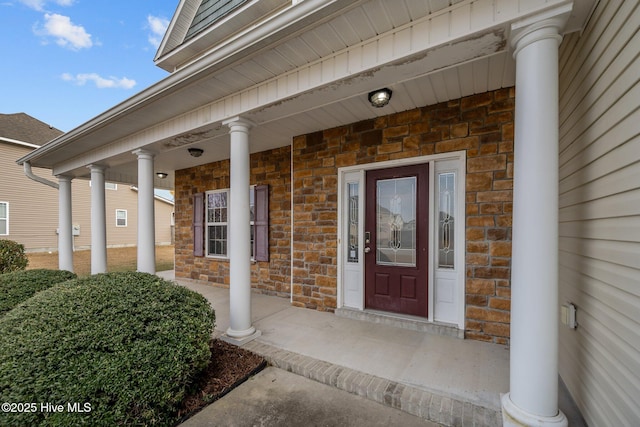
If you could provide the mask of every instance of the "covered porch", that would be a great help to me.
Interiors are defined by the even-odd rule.
[[[294,307],[284,298],[255,293],[252,297],[252,324],[263,333],[259,338],[247,343],[242,347],[262,355],[274,366],[392,407],[433,422],[454,426],[496,426],[502,424],[501,395],[509,391],[509,349],[505,346],[458,338],[404,328],[388,323],[376,323],[377,319],[359,320],[328,313]],[[195,280],[177,279],[178,283],[202,294],[210,301],[216,312],[215,338],[222,336],[229,326],[229,292],[227,288]],[[569,425],[579,427],[585,425],[565,387],[559,384],[559,408],[567,417]],[[174,280],[173,270],[156,273],[161,277]]]
[[[92,184],[92,274],[106,271],[104,181],[138,183],[140,224],[138,238],[138,271],[154,273],[153,188],[176,188],[178,226],[176,261],[179,276],[230,284],[230,291],[214,298],[219,328],[237,342],[265,353],[277,364],[323,378],[390,403],[437,415],[440,423],[454,425],[468,411],[474,425],[500,425],[502,404],[506,425],[567,425],[557,403],[558,305],[557,255],[558,166],[558,45],[564,33],[580,30],[589,12],[588,4],[561,0],[505,2],[498,8],[490,1],[442,2],[438,8],[414,8],[409,0],[397,11],[374,1],[277,1],[281,9],[252,10],[253,3],[267,5],[268,1],[248,2],[234,29],[220,23],[192,41],[178,34],[188,16],[179,11],[156,61],[172,75],[20,160],[27,165],[50,168],[60,182],[60,268],[67,268],[71,255],[70,180],[90,177]],[[461,198],[458,222],[476,230],[459,230],[458,254],[460,277],[444,299],[455,301],[459,332],[482,328],[476,320],[500,323],[502,338],[509,336],[510,350],[498,345],[416,333],[292,307],[282,298],[283,309],[261,317],[261,296],[252,299],[250,202],[249,185],[265,184],[267,174],[255,172],[251,157],[262,154],[264,164],[281,172],[284,183],[277,216],[264,217],[263,225],[280,221],[279,240],[269,247],[280,264],[261,266],[273,282],[291,287],[280,291],[310,297],[321,286],[328,312],[345,306],[339,297],[345,284],[337,260],[346,240],[338,231],[340,172],[358,172],[363,178],[365,169],[451,160],[440,155],[462,150],[489,158],[460,163],[460,188],[466,185],[464,173],[477,171],[486,186]],[[354,140],[323,141],[324,131],[409,112],[419,112],[421,121],[377,128],[354,149]],[[516,87],[514,114],[481,106],[481,114],[462,110],[463,98]],[[509,231],[493,234],[496,211],[509,214],[503,228],[513,228],[512,251]],[[384,109],[368,101],[379,88],[394,99]],[[303,227],[317,220],[326,222],[321,241]],[[475,222],[466,219],[482,202],[489,211]],[[305,184],[305,174],[327,188],[323,195]],[[243,25],[256,13],[266,14],[250,32]],[[278,149],[291,150],[281,156],[291,161],[275,164],[272,154]],[[444,111],[422,116],[423,109],[437,104]],[[324,214],[323,219],[298,214],[306,209]],[[303,150],[326,145],[325,156]],[[473,231],[482,233],[481,245],[472,244]],[[483,276],[468,277],[474,262]],[[354,259],[362,260],[366,251],[359,245]],[[214,194],[210,207],[203,202],[206,193]],[[320,273],[306,270],[309,264],[326,270]],[[496,297],[497,308],[487,299],[483,292]],[[197,5],[202,2],[182,0],[181,6]],[[444,126],[434,134],[432,126],[436,121]],[[500,252],[495,244],[491,240],[504,239]],[[455,120],[447,122],[449,110],[455,110]],[[186,259],[198,268],[187,272]],[[436,240],[424,239],[423,251]],[[487,266],[490,254],[499,264]]]

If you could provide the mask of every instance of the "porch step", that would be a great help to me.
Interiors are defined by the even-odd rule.
[[[464,331],[452,325],[440,323],[431,323],[419,318],[413,318],[409,316],[399,316],[388,313],[381,313],[373,311],[363,311],[345,308],[340,308],[335,310],[335,314],[340,317],[364,321],[415,331],[429,333],[457,338],[464,338]]]
[[[482,426],[493,427],[502,425],[502,413],[498,411],[432,391],[427,391],[408,385],[389,380],[285,350],[254,340],[242,346],[262,356],[273,366],[369,399],[379,403],[445,426],[478,427]]]

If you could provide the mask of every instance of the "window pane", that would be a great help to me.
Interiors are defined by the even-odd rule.
[[[455,173],[449,172],[438,175],[438,198],[439,212],[438,235],[438,268],[454,268],[454,228],[455,222],[454,218],[455,186]]]
[[[208,226],[208,255],[216,255],[227,256],[227,228],[225,224],[221,226]]]
[[[250,193],[249,191],[250,197],[250,221],[255,221],[255,195],[254,188],[250,186]]]
[[[0,219],[0,235],[6,235],[7,233],[7,220],[5,219]]]
[[[376,244],[376,262],[381,265],[416,266],[416,243],[417,177],[400,178],[381,180],[377,181]]]
[[[5,203],[0,203],[0,219],[6,219],[7,217],[7,204]]]
[[[357,263],[359,258],[359,233],[358,212],[359,200],[358,189],[359,183],[348,183],[348,198],[348,243],[349,245],[347,257],[347,262],[352,262]]]

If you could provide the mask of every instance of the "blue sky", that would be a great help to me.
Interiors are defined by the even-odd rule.
[[[63,131],[69,131],[165,77],[169,74],[154,65],[153,59],[164,32],[178,4],[179,0],[0,0],[0,50],[2,61],[0,68],[0,114],[24,112]]]

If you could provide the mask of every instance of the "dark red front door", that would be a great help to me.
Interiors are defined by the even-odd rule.
[[[414,165],[367,172],[366,187],[365,265],[365,304],[366,308],[425,317],[428,315],[428,282],[428,165]]]

